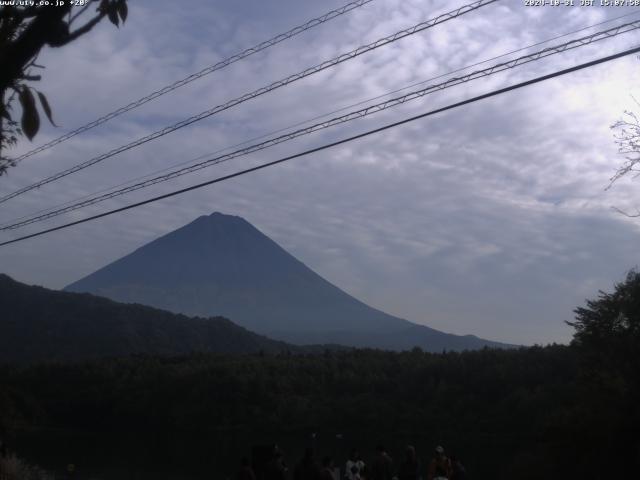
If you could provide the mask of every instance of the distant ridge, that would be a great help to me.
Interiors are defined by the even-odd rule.
[[[484,347],[511,347],[472,336],[460,336],[445,333],[392,316],[364,304],[322,278],[242,218],[216,212],[208,216],[204,216],[139,248],[130,254],[71,284],[64,290],[76,292],[87,292],[125,302],[146,304],[178,313],[201,316],[222,315],[251,330],[274,338],[299,344],[314,343],[333,343],[351,346],[393,349],[409,349],[417,346],[429,351],[477,349]]]
[[[196,352],[227,353],[275,353],[296,348],[283,342],[275,341],[248,331],[221,317],[209,318],[191,318],[141,305],[126,305],[88,294],[66,293],[20,283],[0,273],[0,362],[69,361],[105,357],[127,356],[132,354],[181,355]]]

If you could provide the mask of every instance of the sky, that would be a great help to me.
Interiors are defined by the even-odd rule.
[[[611,207],[631,211],[640,205],[640,182],[625,177],[606,190],[610,178],[622,163],[610,127],[640,96],[640,57],[632,56],[442,113],[283,164],[123,213],[0,248],[0,271],[26,283],[59,289],[166,233],[214,211],[242,216],[319,274],[362,301],[391,314],[447,332],[528,345],[571,341],[573,310],[602,290],[609,291],[639,262],[640,219],[626,218]],[[469,69],[464,73],[640,18],[638,7],[525,6],[524,0],[504,0],[383,47],[214,116],[0,205],[0,223],[66,202],[384,94],[418,82],[437,83],[451,77],[449,72],[626,14],[633,15]],[[185,76],[342,5],[347,0],[254,0],[181,2],[148,0],[131,2],[128,20],[119,30],[106,21],[71,46],[43,51],[37,62],[47,67],[37,85],[49,98],[58,128],[45,124],[32,143],[25,139],[8,154],[16,156]],[[100,127],[21,162],[0,180],[0,194],[5,194],[171,124],[343,53],[467,3],[448,0],[376,0],[361,8],[203,78]],[[636,31],[436,93],[399,107],[305,137],[35,225],[0,234],[3,241],[289,155],[544,74],[640,45],[640,31]]]

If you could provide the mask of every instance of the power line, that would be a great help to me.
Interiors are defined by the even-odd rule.
[[[39,215],[34,213],[30,218],[2,226],[0,230],[11,230],[42,221],[91,205],[160,183],[242,156],[250,154],[305,135],[389,109],[408,102],[421,98],[426,95],[536,61],[547,57],[636,30],[640,28],[640,20],[637,20],[548,48],[479,70],[472,72],[460,77],[455,77],[434,85],[360,109],[338,117],[287,133],[283,135],[222,155],[116,190],[89,198]]]
[[[580,28],[567,33],[555,36],[548,39],[489,58],[477,62],[427,79],[417,82],[353,104],[341,108],[300,123],[292,127],[288,127],[265,135],[266,136],[321,118],[337,113],[353,107],[409,89],[446,76],[452,75],[489,62],[495,60],[539,46],[589,29],[619,20],[626,17],[640,15],[637,11],[629,13]]]
[[[341,112],[349,109],[429,82],[452,75],[489,62],[512,55],[546,43],[606,24],[611,23],[630,16],[638,16],[638,11],[629,13],[593,24],[523,47],[441,74],[370,98],[353,103],[329,112],[312,117],[306,120],[297,122],[291,125],[277,129],[243,141],[199,156],[134,178],[104,189],[83,196],[78,199],[69,201],[39,210],[33,213],[18,217],[0,224],[0,230],[6,230],[23,225],[13,225],[24,219],[34,217],[42,213],[58,211],[64,207],[78,204],[83,200],[105,193],[143,179],[151,177],[175,168],[195,162],[207,157],[213,155],[280,133]]]
[[[15,243],[111,215],[168,198],[234,178],[282,163],[359,139],[405,124],[440,113],[528,86],[617,59],[640,52],[640,46],[631,49],[549,74],[541,76],[481,95],[443,107],[349,137],[270,162],[217,178],[145,200],[86,218],[37,232],[0,243],[0,247]]]
[[[239,150],[204,161],[194,165],[105,194],[74,203],[63,208],[57,209],[41,215],[35,215],[28,219],[0,227],[0,230],[14,229],[66,213],[159,183],[220,163],[270,147],[283,142],[327,128],[375,113],[421,97],[427,94],[519,66],[571,49],[576,48],[640,28],[640,21],[636,21],[552,47],[493,66],[489,68],[471,73],[462,77],[454,78],[440,84],[430,86],[424,89],[385,101],[331,120],[307,127]]]
[[[115,149],[86,161],[4,196],[0,198],[0,204],[22,194],[82,170],[116,155],[156,139],[197,122],[223,111],[309,76],[347,61],[378,48],[471,12],[493,3],[499,0],[479,0],[436,17],[395,33],[326,61],[263,87],[193,116]]]
[[[267,49],[315,27],[325,23],[373,1],[374,0],[356,0],[337,9],[332,10],[319,17],[310,20],[284,33],[279,34],[250,48],[244,50],[190,75],[111,112],[91,122],[69,132],[17,157],[12,161],[17,162],[53,147],[79,134],[83,133],[109,121],[110,120],[160,97],[192,82],[250,56]]]

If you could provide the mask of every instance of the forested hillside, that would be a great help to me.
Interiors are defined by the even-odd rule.
[[[22,284],[0,273],[0,362],[27,362],[39,360],[74,360],[145,353],[163,355],[176,355],[194,352],[243,353],[264,351],[273,352],[293,348],[282,342],[274,341],[251,332],[222,317],[206,318],[191,318],[145,306],[132,304],[120,304],[113,301],[88,294],[66,293]]]
[[[76,365],[46,365],[19,370],[4,367],[0,373],[2,411],[27,424],[78,430],[125,435],[159,435],[184,438],[195,444],[186,449],[200,450],[199,442],[205,443],[211,455],[204,461],[211,468],[225,460],[216,456],[220,451],[237,461],[260,438],[272,438],[275,443],[293,437],[310,444],[309,434],[316,431],[321,438],[340,432],[347,439],[342,456],[354,442],[368,454],[374,448],[363,439],[369,438],[387,444],[394,455],[400,455],[406,442],[419,445],[424,456],[435,444],[443,444],[463,458],[468,468],[480,478],[597,478],[591,474],[604,468],[620,473],[637,461],[638,440],[633,433],[639,423],[629,415],[637,410],[622,393],[607,395],[584,371],[577,347],[551,346],[510,351],[489,350],[463,353],[430,354],[419,351],[396,353],[364,350],[323,355],[293,356],[249,356],[237,357],[202,355],[170,359],[153,357],[106,361]],[[228,437],[246,439],[235,443],[236,450],[229,453],[224,445]],[[294,448],[287,449],[289,463],[295,462],[300,452]]]
[[[252,445],[269,440],[287,445],[288,463],[293,464],[314,432],[321,438],[334,438],[339,431],[343,444],[322,444],[319,454],[329,453],[339,459],[352,446],[358,446],[369,456],[375,442],[384,442],[396,458],[408,442],[417,445],[424,459],[435,444],[442,444],[462,458],[475,478],[524,479],[557,478],[578,479],[623,478],[640,467],[640,410],[638,406],[640,387],[640,274],[632,273],[612,294],[604,294],[576,310],[575,335],[572,345],[432,354],[416,349],[404,353],[360,350],[315,354],[194,355],[179,357],[142,356],[71,364],[49,363],[25,367],[7,366],[0,368],[0,424],[5,432],[19,432],[26,427],[53,428],[119,439],[139,435],[143,444],[158,438],[181,439],[178,446],[186,452],[177,462],[183,469],[203,467],[229,473],[233,462],[249,452]],[[30,430],[31,439],[38,436],[38,430]]]

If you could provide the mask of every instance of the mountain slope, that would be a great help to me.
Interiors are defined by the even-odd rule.
[[[159,238],[67,287],[68,291],[92,293],[119,301],[142,303],[175,312],[199,316],[222,315],[249,329],[271,337],[296,343],[335,343],[346,345],[401,349],[418,346],[431,351],[446,349],[461,350],[501,345],[474,337],[451,335],[392,316],[368,306],[326,281],[242,218],[214,212]]]
[[[197,352],[234,353],[277,352],[290,348],[287,344],[269,339],[246,330],[221,317],[211,318],[192,318],[141,305],[126,305],[88,294],[66,293],[20,283],[5,275],[0,274],[0,362],[22,362],[42,360],[74,360],[110,356],[119,356],[144,353],[166,355],[176,355]]]

